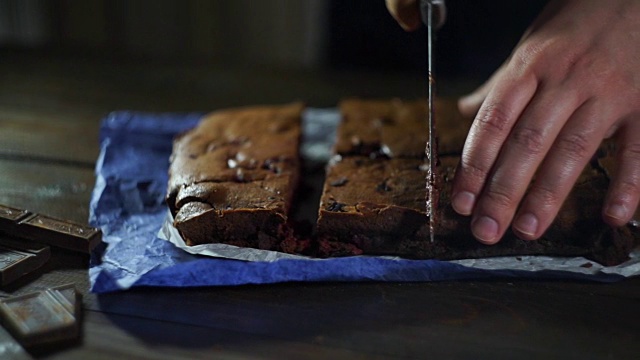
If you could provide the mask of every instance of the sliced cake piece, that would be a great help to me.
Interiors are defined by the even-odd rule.
[[[424,206],[425,189],[423,185],[425,170],[421,161],[412,159],[372,159],[365,157],[346,157],[334,162],[329,166],[319,211],[318,227],[321,255],[330,256],[357,254],[396,255],[411,258],[455,259],[515,255],[583,256],[607,265],[618,264],[626,259],[635,242],[628,228],[613,229],[602,221],[600,210],[608,180],[604,173],[589,165],[584,171],[551,227],[542,238],[536,241],[521,240],[509,231],[497,245],[484,245],[475,240],[470,231],[470,218],[458,215],[451,207],[449,197],[451,182],[459,157],[449,156],[441,158],[438,183],[440,187],[440,209],[435,241],[430,243],[428,220]]]
[[[289,235],[288,220],[292,201],[299,177],[300,164],[298,151],[301,133],[300,117],[304,107],[301,103],[282,106],[269,106],[245,108],[217,112],[203,118],[199,125],[176,139],[170,165],[167,202],[174,217],[174,224],[188,245],[208,243],[223,243],[263,249],[282,250],[283,242]]]
[[[321,240],[334,241],[351,244],[361,251],[368,254],[400,254],[404,242],[409,240],[429,246],[429,222],[426,214],[425,199],[426,194],[425,183],[426,167],[421,159],[372,159],[361,155],[336,159],[328,168],[319,210],[318,225],[318,235]],[[324,243],[321,249],[324,254],[328,243]]]
[[[406,150],[424,148],[426,140],[426,125],[423,134],[416,133],[426,120],[413,115],[413,124],[405,118],[406,124],[393,128],[394,138],[407,140],[401,144],[382,140],[386,130],[372,131],[371,124],[385,111],[393,109],[392,113],[403,113],[404,103],[409,109],[405,113],[413,113],[415,104],[394,101],[385,102],[349,101],[342,104],[344,123],[340,125],[334,158],[328,166],[319,212],[318,225],[320,256],[334,256],[356,254],[396,255],[413,258],[457,259],[512,255],[539,255],[584,256],[607,265],[623,262],[636,242],[627,227],[613,229],[602,221],[600,210],[609,181],[607,174],[594,162],[585,169],[551,227],[539,241],[528,241],[519,239],[509,231],[497,245],[483,245],[474,239],[470,231],[470,218],[455,214],[450,204],[450,187],[465,137],[445,131],[439,133],[441,148],[444,141],[454,155],[440,156],[436,181],[439,206],[436,220],[435,241],[431,242],[424,200],[428,196],[425,184],[426,166],[422,156]],[[471,122],[457,115],[442,116],[438,122],[448,119],[460,121],[462,128]],[[400,151],[378,152],[384,146],[405,150]],[[368,140],[351,142],[351,148],[346,142],[347,138]],[[359,144],[376,144],[380,146],[357,146]],[[458,111],[451,106],[448,111]],[[457,129],[453,124],[448,129]]]

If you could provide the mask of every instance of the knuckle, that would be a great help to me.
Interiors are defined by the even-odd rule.
[[[637,181],[633,181],[622,179],[620,179],[620,180],[616,185],[618,192],[627,196],[624,197],[629,197],[629,195],[634,194],[638,194],[640,191],[640,186],[638,186],[638,182]]]
[[[487,175],[490,169],[488,166],[484,166],[480,165],[473,161],[469,155],[465,153],[461,158],[461,169],[465,175],[471,177],[475,181],[483,180]]]
[[[526,150],[528,153],[533,155],[540,154],[543,150],[545,144],[544,140],[544,136],[541,130],[533,128],[525,127],[521,127],[513,130],[511,138],[513,143]]]
[[[631,195],[635,195],[637,196],[640,192],[640,177],[636,176],[629,177],[625,177],[618,179],[615,185],[618,193],[626,196],[623,197],[628,197]]]
[[[599,81],[599,79],[605,78],[613,80],[623,80],[621,79],[615,79],[617,67],[612,63],[610,59],[600,57],[584,56],[577,60],[575,67],[577,69],[576,73],[589,78],[592,79],[591,83],[594,86],[603,85],[608,82]]]
[[[629,144],[624,144],[620,146],[619,151],[619,156],[623,162],[630,162],[637,166],[640,162],[640,143],[633,143]]]
[[[562,201],[562,197],[557,188],[552,188],[538,183],[534,183],[531,188],[528,196],[534,201],[536,208],[543,208],[547,209],[552,208],[557,208],[561,205]]]
[[[584,46],[575,44],[571,46],[567,46],[567,40],[559,37],[550,37],[546,38],[538,38],[530,39],[520,46],[514,57],[514,70],[521,75],[532,74],[538,78],[545,78],[549,80],[555,79],[570,73],[575,69],[581,67],[584,57]]]
[[[586,135],[578,133],[568,135],[559,137],[556,145],[557,149],[563,152],[569,157],[574,160],[580,160],[586,158],[590,156],[591,148],[589,139]]]
[[[546,62],[546,57],[548,53],[547,49],[551,46],[552,39],[548,39],[547,41],[531,40],[527,41],[520,46],[514,55],[514,62],[513,64],[517,73],[523,75],[530,72],[534,69],[539,67]]]
[[[501,104],[487,104],[481,108],[473,125],[492,132],[502,132],[508,129],[512,116]]]
[[[500,183],[494,182],[488,188],[485,194],[484,194],[491,203],[492,206],[497,207],[503,209],[508,209],[513,207],[517,204],[517,200],[514,191],[507,186]]]
[[[520,68],[528,67],[529,66],[537,61],[543,52],[543,45],[536,41],[527,41],[520,46],[517,51],[514,58],[516,60],[516,64]]]
[[[579,62],[582,58],[581,54],[575,51],[571,51],[571,49],[566,49],[560,53],[559,60],[560,68],[565,72],[571,72],[577,66]]]

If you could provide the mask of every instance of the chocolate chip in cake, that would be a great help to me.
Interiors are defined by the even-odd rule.
[[[378,128],[384,126],[391,126],[395,124],[396,123],[394,119],[387,117],[381,117],[374,119],[373,126]]]
[[[207,145],[206,152],[211,152],[216,150],[219,146],[216,142],[212,142]]]
[[[336,187],[344,186],[344,185],[348,183],[348,179],[345,177],[341,177],[337,179],[330,182],[330,185]]]
[[[237,182],[244,182],[248,181],[242,168],[238,168],[236,171],[234,179]]]
[[[345,212],[344,207],[347,205],[334,201],[327,206],[327,211],[334,212]]]
[[[392,191],[392,189],[388,184],[388,179],[385,179],[384,181],[377,185],[376,190],[377,191],[382,193]]]
[[[293,124],[290,122],[275,121],[274,123],[269,126],[269,131],[275,133],[282,133],[287,131],[291,129]]]
[[[239,136],[241,137],[238,137],[229,141],[228,144],[237,146],[244,145],[248,144],[250,141],[248,137],[244,136]]]
[[[389,158],[391,158],[393,157],[393,153],[391,149],[385,144],[383,144],[380,148],[379,153]]]

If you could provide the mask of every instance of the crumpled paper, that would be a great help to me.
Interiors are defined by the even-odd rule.
[[[425,260],[408,260],[395,257],[375,257],[365,256],[325,259],[314,259],[272,252],[223,246],[235,255],[221,255],[235,259],[220,258],[215,246],[192,247],[186,251],[175,245],[177,232],[164,226],[168,211],[164,201],[168,177],[167,173],[174,136],[195,126],[203,114],[158,114],[121,111],[109,114],[103,121],[100,133],[101,152],[96,166],[96,182],[90,205],[90,224],[102,229],[104,245],[94,251],[89,272],[92,292],[102,293],[123,290],[136,286],[191,287],[273,283],[295,281],[433,281],[508,277],[576,279],[609,282],[640,274],[640,257],[638,251],[632,252],[630,261],[615,267],[605,267],[583,258],[561,258],[536,256],[508,257],[451,261]],[[336,109],[308,109],[304,115],[302,152],[304,160],[322,162],[328,159],[339,115]]]

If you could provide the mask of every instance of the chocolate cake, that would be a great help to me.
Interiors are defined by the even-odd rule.
[[[170,168],[167,201],[174,218],[174,224],[188,245],[208,243],[223,243],[256,248],[285,251],[298,250],[286,241],[290,238],[288,222],[292,201],[299,177],[300,165],[298,149],[301,135],[300,121],[303,105],[298,103],[285,106],[269,106],[245,108],[216,112],[204,118],[197,127],[181,135],[175,140]]]
[[[439,207],[434,242],[430,241],[429,220],[425,207],[427,167],[424,150],[428,137],[426,120],[427,110],[426,101],[376,100],[348,99],[339,104],[343,119],[338,129],[333,158],[328,165],[318,212],[317,236],[312,242],[292,232],[291,210],[301,171],[298,149],[301,135],[300,118],[304,105],[251,107],[218,112],[205,117],[199,125],[176,139],[170,165],[167,201],[174,218],[174,224],[188,245],[219,243],[324,257],[366,254],[377,255],[395,255],[411,258],[455,259],[510,255],[535,255],[584,256],[606,265],[623,262],[635,244],[635,237],[627,227],[612,229],[601,220],[601,207],[612,171],[611,146],[604,146],[591,163],[586,167],[550,229],[538,241],[524,241],[509,231],[497,245],[484,245],[475,240],[470,231],[469,218],[458,215],[450,206],[450,186],[471,121],[459,114],[454,101],[440,100],[435,102],[439,143],[438,175],[436,181]]]
[[[345,249],[351,249],[353,254],[372,254],[399,255],[404,257],[450,259],[513,255],[534,255],[585,256],[604,264],[616,264],[626,259],[634,244],[634,239],[628,228],[612,229],[601,220],[601,205],[610,179],[595,160],[584,171],[551,227],[539,241],[520,240],[509,231],[497,245],[483,245],[475,240],[470,231],[470,218],[457,215],[450,206],[450,186],[470,121],[460,116],[450,103],[440,101],[435,105],[448,110],[439,118],[437,124],[448,123],[449,129],[464,129],[460,131],[439,131],[439,146],[447,148],[448,154],[440,152],[437,183],[439,190],[439,210],[434,243],[429,240],[428,220],[424,200],[427,195],[425,184],[426,165],[420,153],[407,151],[389,152],[380,157],[378,149],[417,149],[424,146],[426,136],[415,135],[417,130],[425,127],[426,112],[420,114],[413,103],[405,103],[412,117],[405,117],[403,126],[394,128],[394,137],[385,137],[373,132],[370,126],[376,119],[388,117],[394,120],[393,114],[402,113],[404,104],[396,100],[386,103],[349,100],[341,105],[348,130],[338,129],[339,136],[334,158],[328,166],[319,212],[318,222],[319,248],[322,256],[345,255]],[[348,134],[349,138],[367,139],[367,147],[358,147],[359,142],[352,142],[352,149],[345,145],[346,136],[339,134]],[[367,137],[360,137],[354,118],[365,127],[362,131]],[[341,247],[335,243],[350,244]],[[402,139],[400,144],[392,139]],[[406,142],[407,138],[417,143]]]

